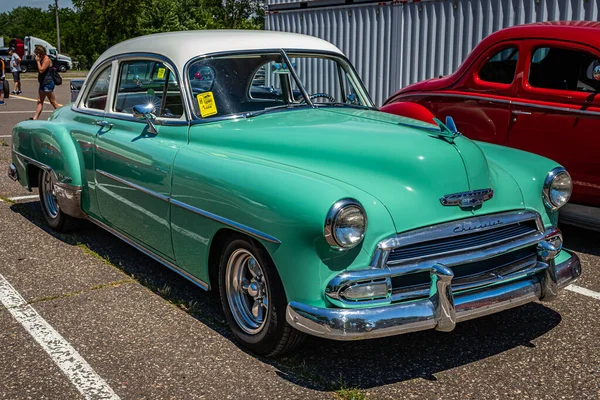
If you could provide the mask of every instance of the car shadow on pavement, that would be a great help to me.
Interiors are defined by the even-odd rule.
[[[589,230],[568,225],[561,224],[559,226],[563,234],[565,248],[579,252],[585,253],[596,256],[600,256],[600,232]]]
[[[450,333],[427,331],[380,339],[348,342],[341,342],[309,337],[297,351],[279,359],[257,358],[275,368],[279,377],[297,385],[320,391],[334,391],[344,387],[366,389],[417,378],[436,381],[435,374],[490,357],[520,346],[535,347],[532,341],[550,331],[561,322],[560,314],[538,303],[531,303],[521,307],[460,324]],[[53,236],[65,242],[82,248],[110,263],[160,296],[173,303],[204,324],[229,340],[234,340],[226,324],[218,296],[211,292],[207,293],[177,274],[166,268],[110,234],[86,221],[75,234],[62,234],[52,231],[44,222],[38,201],[13,204],[10,208]]]

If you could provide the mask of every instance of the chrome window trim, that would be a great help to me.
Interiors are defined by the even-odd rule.
[[[129,53],[121,56],[117,56],[118,65],[117,66],[117,74],[114,91],[112,98],[111,106],[107,111],[107,117],[109,117],[124,120],[130,120],[128,117],[131,116],[131,120],[138,122],[146,124],[146,122],[133,119],[132,114],[120,113],[113,110],[114,102],[118,93],[117,89],[120,82],[121,69],[122,63],[130,61],[156,61],[161,62],[169,68],[170,72],[175,74],[178,83],[180,83],[180,93],[183,105],[184,105],[184,114],[178,118],[157,117],[157,121],[160,121],[160,125],[180,125],[180,122],[185,122],[185,125],[188,125],[189,117],[188,109],[182,87],[179,73],[177,69],[174,65],[168,58],[161,55],[149,53]]]
[[[112,79],[109,85],[107,95],[107,101],[104,110],[95,109],[84,107],[83,105],[92,87],[91,82],[95,83],[100,74],[110,65],[111,71],[111,75],[115,65],[116,57],[111,57],[100,64],[96,67],[91,75],[84,79],[84,82],[80,90],[79,96],[73,104],[71,108],[74,111],[80,112],[93,115],[100,113],[103,115],[107,111],[110,100],[110,92],[113,84]]]
[[[201,59],[231,55],[275,53],[282,54],[285,60],[287,53],[308,54],[314,54],[340,58],[345,61],[353,74],[354,74],[366,100],[370,103],[368,107],[375,109],[376,108],[360,76],[353,65],[344,54],[330,51],[300,49],[286,48],[288,49],[266,48],[264,49],[257,49],[237,51],[229,51],[215,52],[204,54],[191,58],[184,64],[183,71],[183,77],[187,94],[186,101],[190,103],[190,114],[191,125],[199,124],[198,121],[205,122],[213,122],[233,119],[244,118],[244,114],[229,115],[227,116],[203,118],[197,115],[193,106],[192,106],[194,99],[192,95],[188,72],[191,64]],[[298,79],[298,87],[303,86],[302,81]],[[312,106],[310,99],[306,105]],[[292,68],[292,75],[296,71]]]
[[[278,244],[282,243],[277,238],[250,227],[212,213],[179,201],[171,197],[158,193],[133,183],[101,170],[95,170],[100,174],[129,187],[133,188],[158,199],[179,207],[191,212],[231,227],[255,237],[272,243]]]
[[[125,242],[156,261],[172,270],[193,283],[205,290],[210,290],[210,285],[190,274],[176,265],[136,242],[117,231],[106,224],[88,215],[87,219]]]
[[[89,91],[89,82],[94,81],[107,64],[113,64],[111,67],[119,73],[120,63],[121,60],[139,59],[158,60],[168,65],[173,73],[175,73],[180,86],[182,100],[184,107],[184,115],[179,119],[173,119],[168,121],[163,116],[159,119],[163,125],[189,125],[190,117],[192,115],[188,99],[187,86],[181,78],[181,75],[170,59],[159,54],[151,53],[126,53],[122,54],[118,54],[104,61],[94,68],[93,74],[86,78],[82,87],[78,98],[71,108],[74,111],[92,115],[98,116],[98,113],[92,113],[87,109],[80,106]],[[111,79],[106,107],[100,116],[106,115],[111,118],[123,119],[115,117],[111,111],[114,97],[116,91],[117,79]]]

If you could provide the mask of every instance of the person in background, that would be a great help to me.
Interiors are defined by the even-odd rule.
[[[0,106],[7,105],[4,101],[4,89],[5,71],[5,66],[4,61],[0,59],[0,69],[1,67],[0,74]]]
[[[9,51],[9,55],[11,56],[10,64],[10,68],[13,76],[14,84],[14,89],[11,93],[14,95],[19,95],[23,92],[21,91],[20,76],[20,65],[21,59],[14,49],[10,47]]]
[[[36,112],[33,118],[34,120],[38,119],[43,109],[43,104],[46,97],[52,106],[56,109],[58,105],[55,100],[54,92],[55,84],[51,74],[52,61],[46,53],[45,47],[38,45],[35,48],[34,52],[38,70],[38,78],[39,86],[37,103]]]

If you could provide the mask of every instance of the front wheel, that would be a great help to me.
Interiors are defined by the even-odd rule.
[[[67,71],[67,67],[64,65],[59,65],[58,68],[59,72],[63,73]]]
[[[41,207],[45,218],[49,226],[53,229],[60,232],[67,232],[76,228],[78,223],[77,219],[63,213],[60,208],[56,197],[54,193],[54,180],[51,171],[40,170],[39,177],[39,185],[38,185]]]
[[[219,270],[219,291],[226,319],[237,340],[245,347],[258,354],[269,356],[278,356],[290,351],[302,342],[304,334],[293,328],[288,324],[285,318],[287,302],[282,283],[273,263],[265,250],[250,241],[240,237],[229,242],[222,254]]]
[[[28,72],[28,67],[25,65],[21,64],[20,67],[21,73],[25,73]]]

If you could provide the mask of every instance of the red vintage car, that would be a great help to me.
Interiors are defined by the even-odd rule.
[[[517,148],[542,155],[561,163],[573,177],[574,190],[570,203],[561,210],[562,222],[568,222],[594,229],[600,229],[600,94],[600,22],[575,21],[528,24],[504,29],[490,35],[477,45],[457,71],[448,76],[430,79],[405,87],[386,100],[382,111],[414,117],[417,104],[423,106],[441,120],[451,115],[460,131],[469,138]]]

